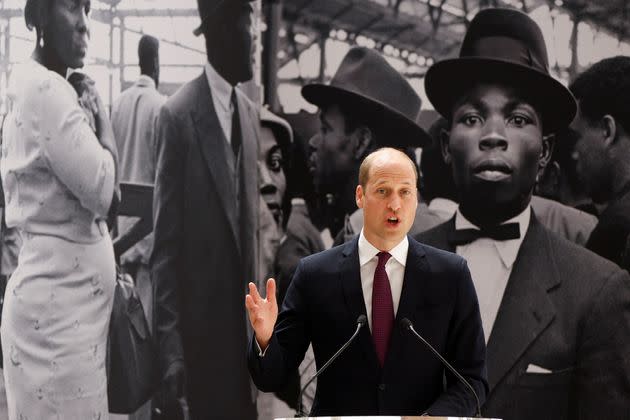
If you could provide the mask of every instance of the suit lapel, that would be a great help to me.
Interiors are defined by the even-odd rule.
[[[196,79],[197,105],[192,112],[192,118],[199,146],[217,190],[217,197],[229,221],[235,242],[240,244],[237,221],[238,217],[232,204],[235,192],[234,177],[230,175],[234,172],[228,163],[228,157],[226,156],[225,137],[214,107],[212,96],[205,74],[203,74]]]
[[[259,140],[259,119],[242,92],[237,87],[236,92],[240,123],[242,141],[238,161],[238,172],[239,183],[241,220],[241,247],[246,260],[255,263],[256,259],[255,254],[257,248],[252,238],[256,237],[258,222],[259,188],[257,163]],[[246,276],[256,276],[252,266]]]
[[[361,282],[358,249],[358,236],[352,240],[345,244],[340,265],[339,274],[339,278],[342,285],[345,301],[351,315],[351,319],[356,320],[362,314],[370,316],[366,311]],[[367,324],[359,334],[358,341],[365,351],[366,357],[371,365],[378,367],[379,363],[374,347],[370,330]]]
[[[491,391],[498,384],[526,350],[548,326],[555,316],[555,308],[548,296],[548,291],[559,284],[558,269],[555,264],[547,233],[532,213],[530,225],[516,259],[487,345],[488,380]]]

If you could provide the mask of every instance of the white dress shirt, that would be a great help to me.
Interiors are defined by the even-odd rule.
[[[227,140],[231,145],[232,118],[234,110],[231,99],[231,97],[234,87],[229,84],[212,66],[209,62],[205,62],[204,71],[210,87],[212,100],[218,119]]]
[[[480,238],[468,244],[456,247],[456,253],[466,259],[476,291],[479,303],[483,328],[487,344],[499,307],[517,255],[528,228],[531,216],[531,210],[529,206],[517,216],[503,223],[518,222],[520,230],[520,238],[502,241],[498,241],[490,238]],[[455,224],[456,229],[480,229],[466,219],[458,209],[456,213]]]
[[[371,331],[372,323],[372,296],[374,276],[378,261],[377,255],[380,251],[369,242],[365,237],[362,229],[359,237],[358,244],[361,283],[368,321],[369,326]],[[403,284],[404,274],[409,245],[408,238],[405,236],[403,240],[390,251],[391,256],[385,266],[385,270],[389,279],[393,302],[394,316],[396,315],[399,304]]]

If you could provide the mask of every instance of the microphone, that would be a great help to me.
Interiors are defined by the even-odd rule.
[[[297,408],[296,412],[295,417],[304,417],[307,415],[303,411],[303,404],[302,400],[303,394],[308,386],[343,352],[351,344],[358,334],[363,326],[367,323],[367,315],[361,314],[357,319],[357,326],[355,331],[345,344],[317,371],[303,387],[300,392],[298,397]]]
[[[437,350],[430,344],[414,329],[413,324],[408,318],[404,318],[399,322],[404,329],[408,330],[430,349],[435,356],[440,360],[442,364],[448,368],[467,388],[471,392],[475,398],[477,408],[477,412],[476,417],[481,417],[481,412],[479,399],[474,389],[470,384]]]

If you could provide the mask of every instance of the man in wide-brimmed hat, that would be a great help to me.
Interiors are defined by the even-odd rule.
[[[255,396],[246,366],[247,325],[242,304],[245,282],[255,278],[256,264],[259,196],[257,166],[257,150],[259,121],[257,109],[237,85],[252,78],[252,4],[250,0],[197,0],[201,22],[194,34],[204,34],[208,61],[202,74],[179,89],[162,108],[158,124],[158,156],[154,204],[155,244],[151,259],[152,277],[155,287],[155,334],[159,345],[161,381],[158,406],[163,418],[174,419],[171,408],[187,398],[192,419],[239,419],[252,420],[256,418]]]
[[[435,107],[450,123],[442,138],[443,155],[451,165],[459,196],[459,207],[453,219],[419,236],[421,242],[456,252],[467,259],[478,297],[487,344],[487,358],[490,392],[483,408],[483,415],[507,420],[536,418],[561,419],[627,418],[630,404],[630,276],[615,265],[565,240],[543,227],[530,207],[531,194],[538,175],[548,162],[552,151],[555,131],[568,127],[576,112],[576,101],[564,86],[549,75],[546,48],[541,31],[535,22],[524,13],[508,9],[487,9],[479,12],[471,22],[462,45],[459,58],[438,62],[428,70],[425,81],[427,95]]]
[[[416,122],[421,106],[421,100],[406,79],[397,71],[376,50],[360,47],[356,47],[349,50],[329,84],[314,83],[303,87],[302,94],[305,99],[319,107],[320,131],[310,142],[314,152],[311,158],[311,168],[315,186],[321,196],[327,195],[333,200],[330,204],[334,212],[329,222],[332,233],[336,234],[344,224],[345,217],[357,209],[353,197],[359,166],[364,157],[378,147],[389,146],[403,149],[418,147],[429,143],[429,136]]]

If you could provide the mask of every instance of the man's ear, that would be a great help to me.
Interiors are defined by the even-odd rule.
[[[545,169],[548,163],[550,162],[554,147],[555,147],[556,138],[555,134],[550,134],[542,136],[542,146],[539,158],[537,179],[542,176]]]
[[[361,125],[356,128],[352,134],[355,142],[354,144],[353,157],[357,160],[361,161],[367,154],[371,147],[374,136],[372,130],[368,127],[364,125]]]
[[[363,208],[364,194],[364,193],[363,189],[361,185],[357,185],[356,190],[355,196],[357,207],[361,209]]]
[[[616,122],[613,116],[607,114],[602,117],[601,121],[601,125],[603,130],[604,140],[604,146],[609,147],[615,143],[617,139],[618,131]]]
[[[440,130],[439,138],[440,146],[443,158],[446,164],[449,165],[451,164],[451,159],[449,143],[450,141],[450,131],[445,129]]]

